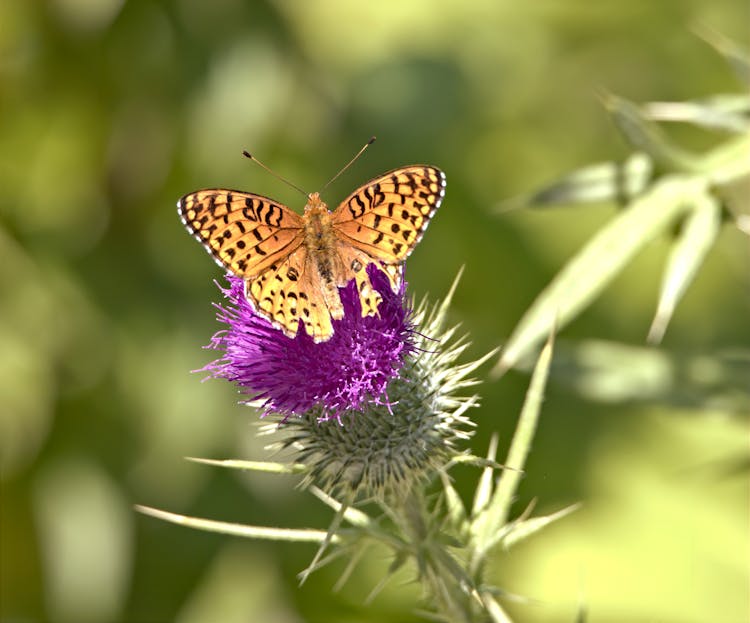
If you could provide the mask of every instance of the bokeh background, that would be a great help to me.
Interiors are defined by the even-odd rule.
[[[379,139],[325,194],[332,205],[370,177],[402,164],[425,162],[440,166],[448,176],[447,199],[407,267],[414,296],[445,294],[461,265],[466,268],[450,314],[473,338],[469,358],[501,344],[535,296],[574,252],[615,213],[612,205],[493,215],[496,204],[590,162],[623,158],[628,152],[596,96],[603,88],[637,101],[687,99],[741,90],[728,67],[691,29],[710,28],[749,45],[750,4],[741,0],[585,1],[380,1],[39,0],[0,3],[0,574],[0,616],[4,622],[299,622],[409,621],[418,592],[407,574],[366,607],[362,603],[389,563],[385,552],[373,552],[342,591],[331,591],[342,567],[331,566],[298,588],[296,576],[313,556],[314,546],[260,543],[195,532],[134,514],[133,503],[228,521],[291,527],[327,527],[331,514],[287,477],[243,477],[183,461],[183,456],[268,458],[255,434],[256,417],[228,384],[189,373],[213,359],[202,347],[218,327],[213,317],[220,269],[182,228],[175,211],[176,198],[197,188],[223,186],[269,194],[301,211],[301,196],[240,156],[246,148],[297,185],[315,191],[373,134]],[[503,602],[518,621],[573,621],[583,605],[590,621],[745,622],[748,617],[748,418],[732,406],[737,387],[689,388],[673,377],[672,391],[604,401],[553,378],[516,510],[536,499],[539,513],[582,500],[582,509],[523,545],[495,556],[490,578],[519,599]],[[747,239],[727,225],[666,335],[663,351],[671,361],[694,362],[710,378],[714,354],[749,345]],[[605,340],[641,348],[653,313],[668,240],[655,242],[561,337],[561,345]],[[506,449],[528,380],[520,371],[482,385],[473,449],[482,454],[493,431]],[[454,473],[466,494],[477,472],[465,467]]]

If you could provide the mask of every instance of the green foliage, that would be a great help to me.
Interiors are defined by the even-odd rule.
[[[512,367],[556,325],[565,326],[591,303],[632,260],[633,256],[656,238],[678,226],[664,273],[657,310],[648,335],[649,342],[659,344],[676,307],[719,235],[723,209],[728,214],[739,213],[731,223],[741,229],[740,215],[750,211],[746,200],[740,204],[722,199],[730,188],[750,178],[750,123],[737,116],[733,117],[731,136],[702,156],[691,154],[672,144],[650,118],[635,105],[621,98],[609,96],[605,102],[615,122],[629,142],[638,150],[624,164],[608,163],[586,167],[537,192],[526,201],[528,207],[550,206],[623,199],[622,211],[584,245],[536,299],[506,343],[494,373],[499,376]],[[714,127],[723,110],[720,102],[704,104],[698,113],[692,110],[688,121],[699,126]],[[662,112],[682,108],[681,104],[661,104],[655,109]],[[741,101],[741,110],[750,113],[750,95]],[[659,175],[649,180],[650,172],[657,168]]]
[[[448,317],[473,337],[467,361],[505,343],[527,309],[567,263],[613,223],[643,219],[652,241],[637,239],[607,283],[576,285],[577,304],[555,319],[559,329],[542,416],[509,517],[519,519],[536,499],[535,514],[544,518],[581,501],[578,512],[506,550],[493,547],[484,572],[508,615],[522,621],[572,621],[585,609],[593,620],[747,621],[748,430],[747,184],[739,151],[747,129],[748,5],[731,0],[667,0],[659,3],[305,2],[54,0],[0,3],[0,615],[3,620],[110,621],[260,621],[415,621],[413,567],[374,546],[313,572],[300,589],[297,573],[308,565],[335,512],[295,488],[300,475],[211,469],[180,456],[269,458],[248,424],[256,419],[226,385],[188,374],[211,358],[199,348],[217,328],[209,302],[220,299],[212,281],[221,274],[179,224],[173,203],[198,187],[221,186],[257,191],[300,209],[300,197],[240,157],[245,148],[304,189],[315,190],[373,133],[379,142],[325,193],[331,205],[378,172],[411,162],[430,162],[447,172],[446,200],[409,262],[407,278],[416,296],[445,291],[461,265],[467,268]],[[537,349],[547,332],[536,327],[501,381],[483,384],[472,448],[486,448],[497,432],[498,456],[506,456]],[[275,544],[186,530],[133,513],[134,503],[229,523],[315,531],[311,544]],[[589,162],[606,162],[556,186],[556,201],[581,208],[512,210],[500,218],[489,208]],[[457,463],[442,490],[455,527],[471,515],[476,471]],[[700,191],[669,217],[631,212],[683,180]],[[646,135],[624,149],[595,95],[605,89],[646,105],[603,96],[615,118]],[[394,563],[395,579],[365,608],[363,604]],[[679,146],[679,154],[647,151],[653,140]],[[689,31],[697,27],[728,64]],[[349,568],[345,590],[330,590]],[[711,171],[708,189],[695,182]]]
[[[311,483],[320,482],[328,489],[340,489],[341,482],[332,480],[318,465],[328,460],[308,451],[311,436],[317,439],[340,432],[340,436],[359,437],[359,446],[377,447],[377,440],[370,439],[360,430],[368,424],[342,428],[335,422],[295,424],[292,436],[298,449],[293,457],[309,457],[309,465],[234,461],[200,461],[222,467],[271,473],[306,473],[306,487],[336,512],[327,533],[310,529],[281,529],[272,527],[240,525],[185,516],[146,507],[137,507],[145,514],[173,523],[201,530],[254,539],[321,543],[318,553],[300,577],[303,584],[311,573],[342,557],[350,561],[336,586],[341,590],[366,551],[375,544],[392,552],[392,561],[387,573],[369,595],[368,602],[408,563],[414,568],[423,590],[427,609],[424,615],[436,621],[472,623],[489,619],[497,623],[511,621],[497,598],[503,592],[485,581],[486,559],[495,547],[511,547],[574,510],[571,506],[548,516],[529,517],[531,508],[510,522],[508,518],[538,422],[552,356],[551,338],[535,368],[505,465],[496,464],[497,439],[493,439],[487,460],[454,450],[454,460],[441,466],[437,459],[448,452],[431,451],[436,455],[427,466],[429,476],[439,476],[442,486],[436,502],[427,494],[425,468],[416,467],[416,473],[408,477],[411,466],[381,467],[381,471],[400,471],[396,488],[388,488],[366,476],[342,489],[347,498],[343,503]],[[484,463],[482,474],[478,480],[471,509],[465,508],[447,473],[451,463]],[[442,371],[450,385],[461,386],[467,366]],[[432,321],[420,326],[422,330],[442,324],[447,308],[443,304],[432,315]],[[370,496],[372,503],[354,508],[352,504],[358,492]],[[427,369],[440,377],[440,363]],[[376,437],[380,431],[369,425],[369,437]],[[428,412],[423,416],[427,423],[437,418]],[[396,403],[393,418],[401,417]],[[440,344],[449,357],[452,349]],[[394,458],[404,450],[393,449]],[[281,435],[290,435],[282,428],[278,428]]]

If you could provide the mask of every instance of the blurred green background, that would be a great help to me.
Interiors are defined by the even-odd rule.
[[[612,206],[492,215],[492,206],[586,163],[625,157],[627,151],[595,95],[602,87],[636,101],[689,99],[740,89],[721,59],[690,30],[708,27],[748,45],[750,6],[742,0],[463,2],[312,0],[308,2],[61,0],[0,3],[0,514],[0,615],[5,622],[289,622],[418,621],[410,612],[419,594],[407,573],[366,608],[361,604],[390,561],[375,551],[341,592],[331,590],[342,568],[334,564],[298,588],[296,575],[310,561],[315,547],[251,542],[187,530],[134,514],[132,504],[141,503],[187,514],[263,525],[327,527],[331,514],[285,477],[243,477],[183,461],[182,456],[268,458],[255,434],[256,414],[239,404],[232,386],[189,373],[213,359],[202,347],[217,328],[212,307],[221,271],[182,227],[175,212],[176,198],[197,188],[223,186],[271,195],[301,211],[300,196],[240,156],[245,148],[307,191],[317,190],[373,133],[379,140],[325,195],[334,205],[360,183],[395,166],[426,161],[447,173],[447,199],[409,263],[407,277],[415,296],[445,294],[461,265],[466,267],[451,314],[473,338],[472,356],[501,344],[535,296],[583,242],[615,213]],[[551,512],[580,499],[584,508],[515,550],[497,553],[490,579],[525,600],[504,602],[518,621],[573,621],[582,603],[591,621],[744,622],[750,617],[748,578],[747,414],[738,413],[719,381],[695,391],[671,376],[662,393],[606,401],[553,380],[516,509],[537,498],[537,512]],[[669,359],[709,371],[715,354],[749,345],[747,239],[729,225],[679,308],[662,346]],[[652,245],[595,304],[561,334],[562,345],[597,339],[642,346],[656,302],[667,240]],[[528,380],[512,373],[483,387],[474,450],[484,454],[491,432],[499,432],[503,456]],[[477,474],[470,467],[454,472],[465,492]]]

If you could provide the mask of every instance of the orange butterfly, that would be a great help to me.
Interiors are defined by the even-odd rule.
[[[444,195],[445,175],[437,168],[426,165],[412,165],[390,171],[364,184],[343,201],[334,212],[329,211],[317,192],[309,194],[303,217],[274,200],[252,193],[222,189],[198,190],[179,199],[178,212],[187,229],[224,268],[245,280],[245,296],[257,312],[290,337],[295,337],[301,320],[306,331],[317,343],[330,339],[334,332],[332,321],[343,317],[344,312],[338,289],[355,278],[363,316],[375,315],[382,298],[370,282],[366,268],[373,263],[386,274],[394,291],[398,291],[402,280],[401,266],[420,239]]]

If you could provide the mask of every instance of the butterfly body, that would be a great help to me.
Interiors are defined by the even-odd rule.
[[[438,169],[425,165],[414,165],[392,171],[372,180],[355,191],[332,212],[317,193],[310,194],[302,216],[271,199],[250,193],[221,189],[201,190],[187,195],[178,202],[178,211],[187,229],[200,241],[219,264],[245,280],[245,296],[257,311],[290,337],[295,337],[301,321],[304,330],[317,342],[327,341],[334,333],[332,321],[342,318],[344,313],[338,290],[354,278],[359,294],[363,317],[376,314],[381,297],[370,282],[366,267],[373,263],[387,275],[394,292],[401,286],[403,262],[419,240],[444,195],[445,177]]]
[[[306,258],[307,264],[305,273],[313,275],[316,271],[319,278],[320,286],[326,306],[332,319],[340,319],[343,315],[343,309],[338,292],[338,287],[344,286],[348,281],[345,268],[341,259],[338,240],[333,226],[332,215],[318,193],[311,193],[308,197],[308,202],[305,208],[303,218],[305,235],[303,244],[306,250]]]
[[[303,217],[305,234],[304,243],[309,256],[314,257],[320,274],[329,282],[332,278],[332,267],[337,245],[337,241],[333,227],[331,214],[326,205],[320,198],[319,193],[310,193]]]

